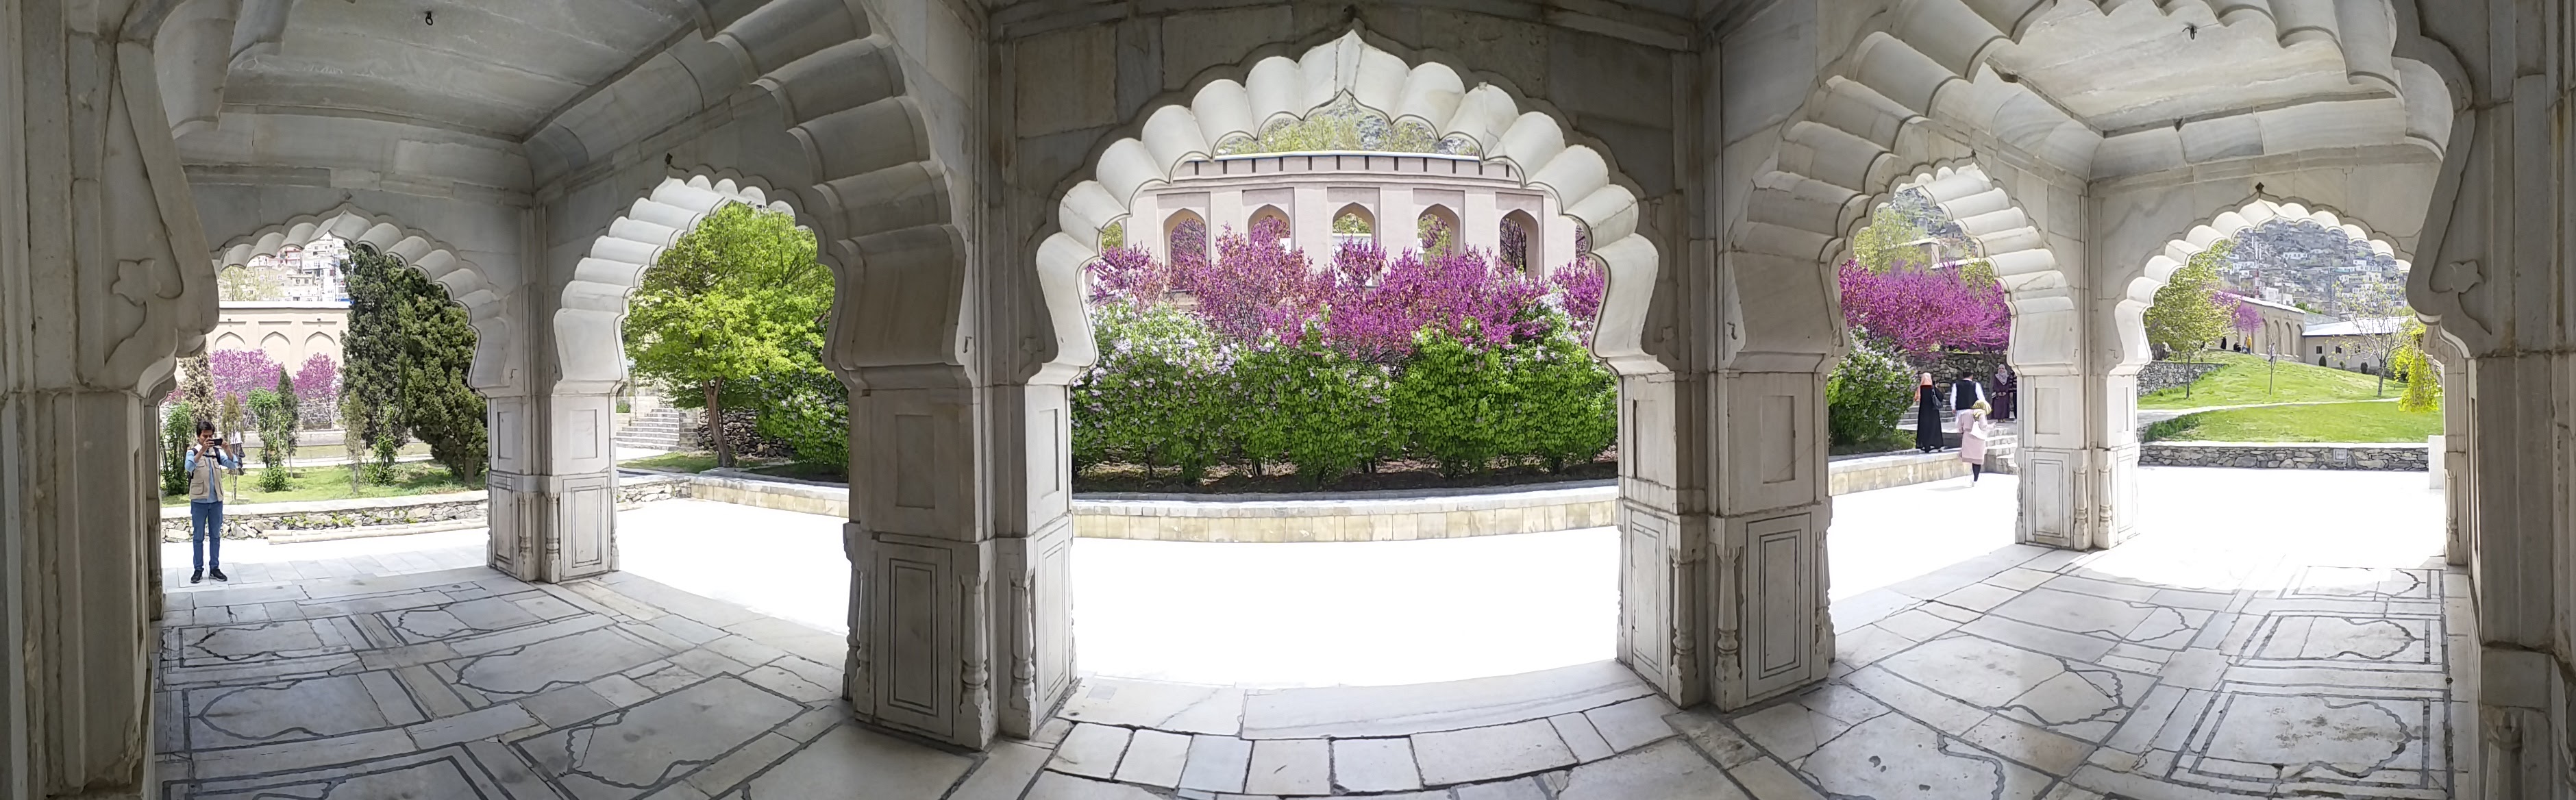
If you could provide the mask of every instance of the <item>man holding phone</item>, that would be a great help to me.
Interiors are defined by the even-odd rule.
[[[197,445],[185,455],[185,465],[190,476],[189,486],[192,526],[192,563],[195,567],[189,582],[202,582],[210,567],[215,581],[229,581],[220,567],[220,544],[222,533],[221,468],[239,468],[239,462],[220,440],[212,422],[200,420],[197,425]]]

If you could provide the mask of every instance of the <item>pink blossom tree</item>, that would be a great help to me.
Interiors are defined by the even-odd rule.
[[[1919,365],[1928,364],[1945,351],[1993,352],[2008,344],[2011,314],[2000,285],[1979,285],[1956,270],[1898,268],[1878,273],[1847,260],[1838,271],[1845,321],[1891,343]]]
[[[218,402],[228,396],[246,401],[249,391],[257,389],[273,389],[282,368],[261,350],[214,350],[207,355],[215,396]]]
[[[293,386],[308,423],[327,423],[336,413],[339,389],[337,364],[328,354],[316,353],[307,358],[294,375]]]
[[[1579,256],[1576,260],[1553,273],[1547,281],[1554,287],[1553,295],[1559,308],[1568,315],[1575,330],[1587,345],[1591,342],[1606,291],[1607,272],[1598,261],[1587,256]]]

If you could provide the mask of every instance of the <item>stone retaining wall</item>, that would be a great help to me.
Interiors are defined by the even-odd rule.
[[[2217,363],[2188,363],[2172,361],[2156,360],[2143,365],[2137,377],[2136,391],[2141,396],[2157,390],[2180,387],[2197,380],[2201,376],[2225,365]]]
[[[246,504],[225,503],[223,536],[227,539],[264,538],[270,530],[296,531],[332,528],[359,528],[483,518],[486,512],[486,492],[477,491],[414,496],[322,501]],[[161,507],[161,530],[164,541],[185,542],[190,539],[192,519],[189,503]]]
[[[2288,469],[2428,471],[2428,447],[2422,444],[2256,443],[2194,442],[2160,442],[2141,445],[2140,463],[2150,465]]]
[[[226,503],[223,538],[307,541],[419,532],[439,527],[430,523],[483,519],[488,511],[485,491],[397,497],[253,504]],[[649,501],[691,496],[689,481],[663,477],[620,481],[617,502],[621,509]],[[161,532],[164,542],[189,542],[192,523],[190,507],[185,503],[161,508]]]

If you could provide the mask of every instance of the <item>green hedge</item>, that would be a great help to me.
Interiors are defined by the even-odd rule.
[[[1539,335],[1496,346],[1430,329],[1417,334],[1413,355],[1393,364],[1354,359],[1306,337],[1306,343],[1231,344],[1185,310],[1111,303],[1096,310],[1099,361],[1074,385],[1073,456],[1077,470],[1107,463],[1133,464],[1195,483],[1214,465],[1233,465],[1256,474],[1287,464],[1312,485],[1326,485],[1390,459],[1413,458],[1436,463],[1446,475],[1465,476],[1503,465],[1535,464],[1554,471],[1596,459],[1617,440],[1617,381],[1560,318]]]

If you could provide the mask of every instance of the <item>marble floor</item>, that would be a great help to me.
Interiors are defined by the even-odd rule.
[[[620,518],[629,571],[558,586],[527,585],[481,568],[405,571],[399,542],[281,545],[248,560],[228,552],[235,585],[204,584],[171,592],[157,685],[159,774],[170,798],[1276,798],[1330,794],[1459,799],[2452,797],[2451,725],[2462,712],[2445,679],[2468,641],[2464,576],[2441,567],[2437,498],[2421,475],[2150,469],[2141,478],[2146,534],[2111,552],[2072,553],[1988,541],[2009,521],[2011,485],[1942,483],[1840,497],[1832,540],[1837,661],[1835,678],[1742,712],[1674,711],[1622,669],[1602,661],[1434,685],[1281,687],[1207,685],[1091,675],[1037,739],[961,755],[853,726],[838,694],[841,637],[827,590],[735,587],[654,560],[649,505]],[[808,547],[743,537],[770,524],[728,524],[726,546],[702,552]],[[305,559],[294,549],[333,544],[360,551]],[[359,558],[391,574],[332,576]],[[286,581],[253,584],[242,574],[253,563]],[[424,542],[420,552],[458,551],[465,542]]]

